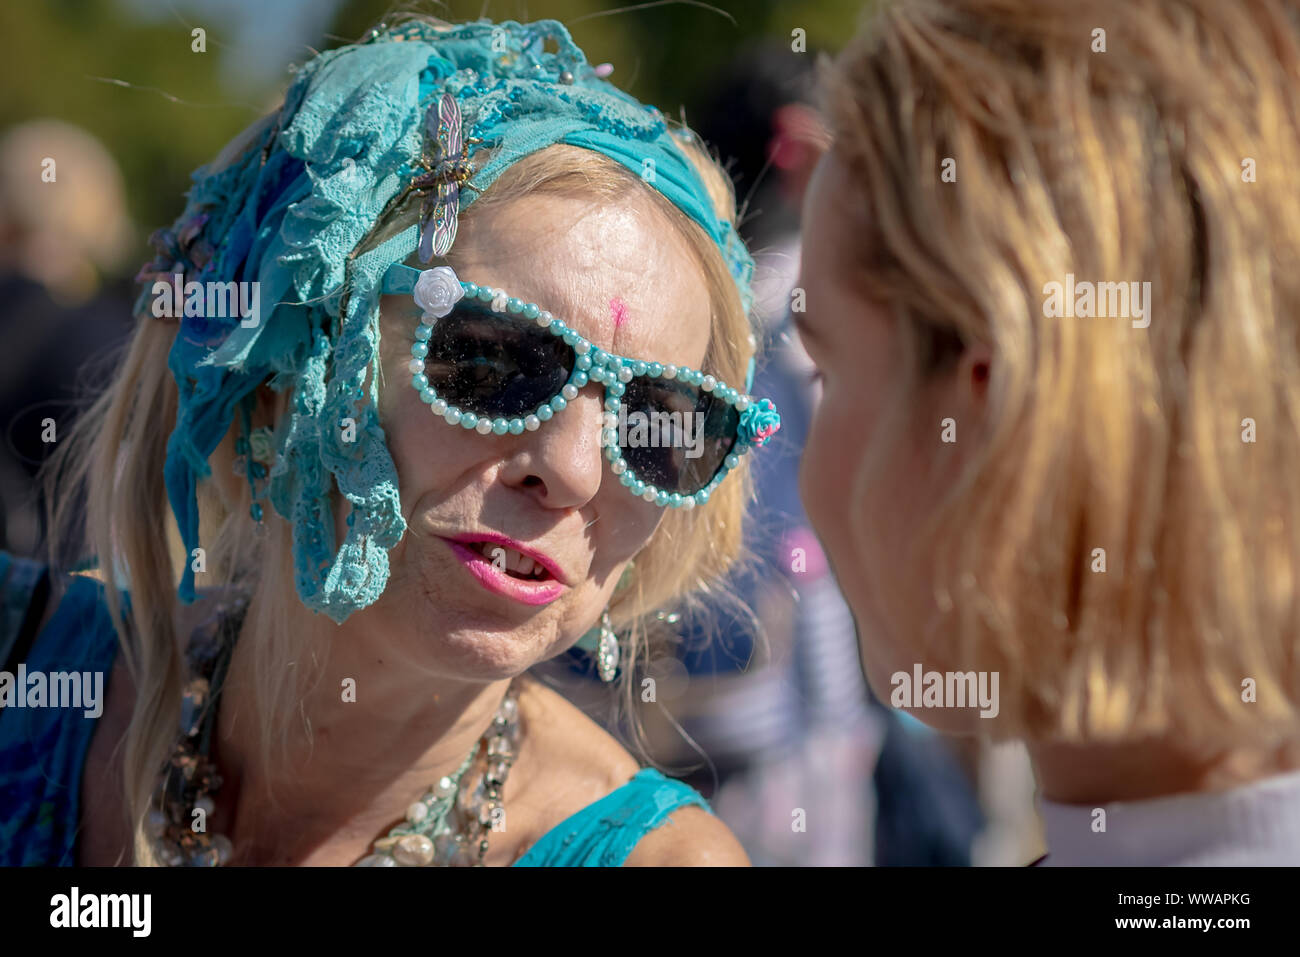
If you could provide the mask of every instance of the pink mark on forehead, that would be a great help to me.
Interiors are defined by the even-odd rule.
[[[628,308],[626,304],[618,297],[614,297],[610,301],[609,305],[614,322],[614,326],[616,333],[619,328],[628,318],[627,312]]]

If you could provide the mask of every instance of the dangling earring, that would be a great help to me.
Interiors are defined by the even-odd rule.
[[[602,681],[606,683],[612,682],[616,675],[620,658],[620,651],[617,636],[612,627],[607,607],[602,613],[600,623],[591,629],[578,640],[576,646],[596,657],[597,669]],[[634,562],[629,560],[615,588],[616,593],[624,590],[632,583],[634,572]]]
[[[592,628],[577,642],[577,646],[590,653],[595,652],[598,674],[603,682],[608,683],[613,681],[617,671],[620,655],[619,645],[607,609],[602,612],[600,624]]]

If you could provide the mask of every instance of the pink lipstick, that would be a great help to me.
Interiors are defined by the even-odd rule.
[[[487,590],[529,605],[545,605],[557,599],[567,587],[567,582],[557,564],[547,556],[525,547],[504,536],[488,534],[468,534],[445,539],[454,555]],[[491,545],[516,552],[534,565],[528,576],[511,572],[504,567],[504,562],[489,558],[491,551],[486,551]]]

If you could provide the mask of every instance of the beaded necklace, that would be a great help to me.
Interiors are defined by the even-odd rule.
[[[209,833],[206,826],[223,779],[209,756],[219,699],[233,649],[248,606],[247,596],[238,593],[221,601],[214,613],[194,630],[186,652],[189,680],[184,691],[178,744],[161,772],[155,799],[145,819],[156,857],[166,866],[220,866],[230,861],[234,848],[226,835]],[[407,809],[405,820],[374,842],[372,851],[353,866],[482,866],[489,844],[489,831],[504,829],[503,789],[521,737],[515,683],[511,684],[489,727],[454,773],[443,777]],[[481,752],[486,767],[473,791],[461,789],[463,779]]]

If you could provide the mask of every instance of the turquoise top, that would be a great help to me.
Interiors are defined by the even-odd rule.
[[[7,707],[0,711],[0,866],[41,865],[73,866],[80,809],[81,773],[97,718],[84,717],[84,708]],[[694,789],[651,768],[644,768],[623,786],[577,812],[545,834],[513,866],[620,866],[643,836],[660,825],[678,808],[695,804],[712,813],[705,799]],[[105,690],[119,646],[103,600],[103,584],[86,576],[74,576],[51,620],[36,638],[24,662],[27,672],[102,672]],[[28,597],[24,588],[0,587],[0,623],[21,621]],[[0,581],[13,580],[26,564],[0,551]],[[6,658],[11,636],[0,632],[0,662]]]

